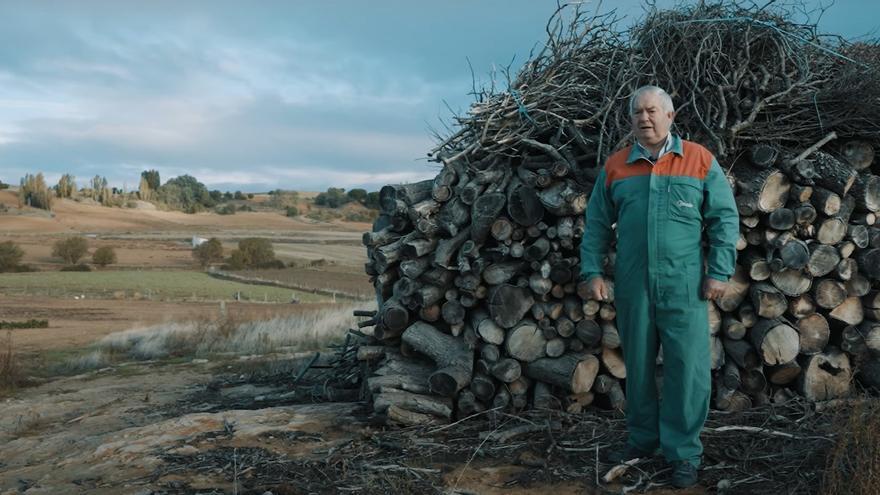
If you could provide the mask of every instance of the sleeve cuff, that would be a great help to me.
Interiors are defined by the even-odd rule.
[[[732,275],[730,275],[711,272],[706,275],[709,277],[722,282],[728,282],[731,276]]]
[[[591,280],[599,277],[602,276],[602,273],[592,272],[590,273],[583,273],[581,274],[581,278],[582,280],[587,282],[591,281]]]

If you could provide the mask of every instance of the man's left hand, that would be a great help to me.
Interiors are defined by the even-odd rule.
[[[723,296],[726,290],[728,284],[726,283],[710,277],[704,277],[702,291],[704,299],[711,300],[716,300]]]

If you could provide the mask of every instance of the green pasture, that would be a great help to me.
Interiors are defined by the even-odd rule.
[[[215,279],[202,272],[176,271],[131,271],[78,272],[41,272],[0,274],[0,294],[13,295],[39,295],[55,297],[71,297],[81,295],[92,298],[143,299],[173,301],[200,301],[233,300],[237,292],[241,293],[241,300],[275,302],[290,302],[293,297],[302,302],[315,302],[328,301],[328,297],[307,292],[275,287],[251,285],[237,282]]]

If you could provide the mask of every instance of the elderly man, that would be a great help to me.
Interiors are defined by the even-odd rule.
[[[609,157],[596,182],[586,210],[586,228],[581,247],[581,276],[588,281],[591,297],[606,301],[609,292],[603,277],[603,263],[616,228],[615,300],[617,319],[627,373],[626,383],[628,440],[626,448],[612,457],[615,462],[654,455],[658,448],[673,466],[672,483],[679,488],[695,484],[703,450],[699,436],[708,412],[711,386],[710,344],[708,329],[707,300],[720,297],[734,271],[738,233],[738,216],[732,192],[717,161],[706,148],[669,133],[675,114],[671,97],[660,87],[646,86],[635,91],[630,100],[632,130],[637,142]],[[660,344],[663,350],[663,394],[659,401],[655,378],[655,364]],[[707,254],[701,247],[701,234],[704,228],[708,238]]]

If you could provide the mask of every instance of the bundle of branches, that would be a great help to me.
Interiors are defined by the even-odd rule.
[[[578,247],[583,234],[585,204],[604,158],[631,140],[626,100],[635,88],[648,83],[664,86],[678,103],[677,132],[712,148],[729,176],[742,219],[737,272],[724,299],[709,306],[717,384],[715,407],[730,410],[787,398],[795,391],[815,401],[849,394],[854,357],[866,383],[880,385],[880,287],[880,227],[875,225],[880,207],[880,178],[873,151],[880,143],[880,75],[877,44],[850,45],[840,39],[818,36],[814,25],[794,23],[788,12],[728,3],[697,5],[655,12],[630,30],[618,30],[612,16],[556,13],[548,27],[549,39],[543,50],[527,63],[506,92],[483,91],[467,115],[457,118],[460,128],[430,153],[444,166],[434,180],[384,187],[379,194],[383,212],[364,239],[370,261],[365,268],[375,284],[380,310],[361,326],[373,326],[374,347],[362,347],[361,360],[377,363],[367,381],[376,409],[403,424],[441,421],[490,408],[562,407],[575,412],[594,402],[621,410],[626,406],[622,383],[625,378],[613,303],[590,300],[579,275]],[[615,252],[610,253],[606,276],[613,278]]]

